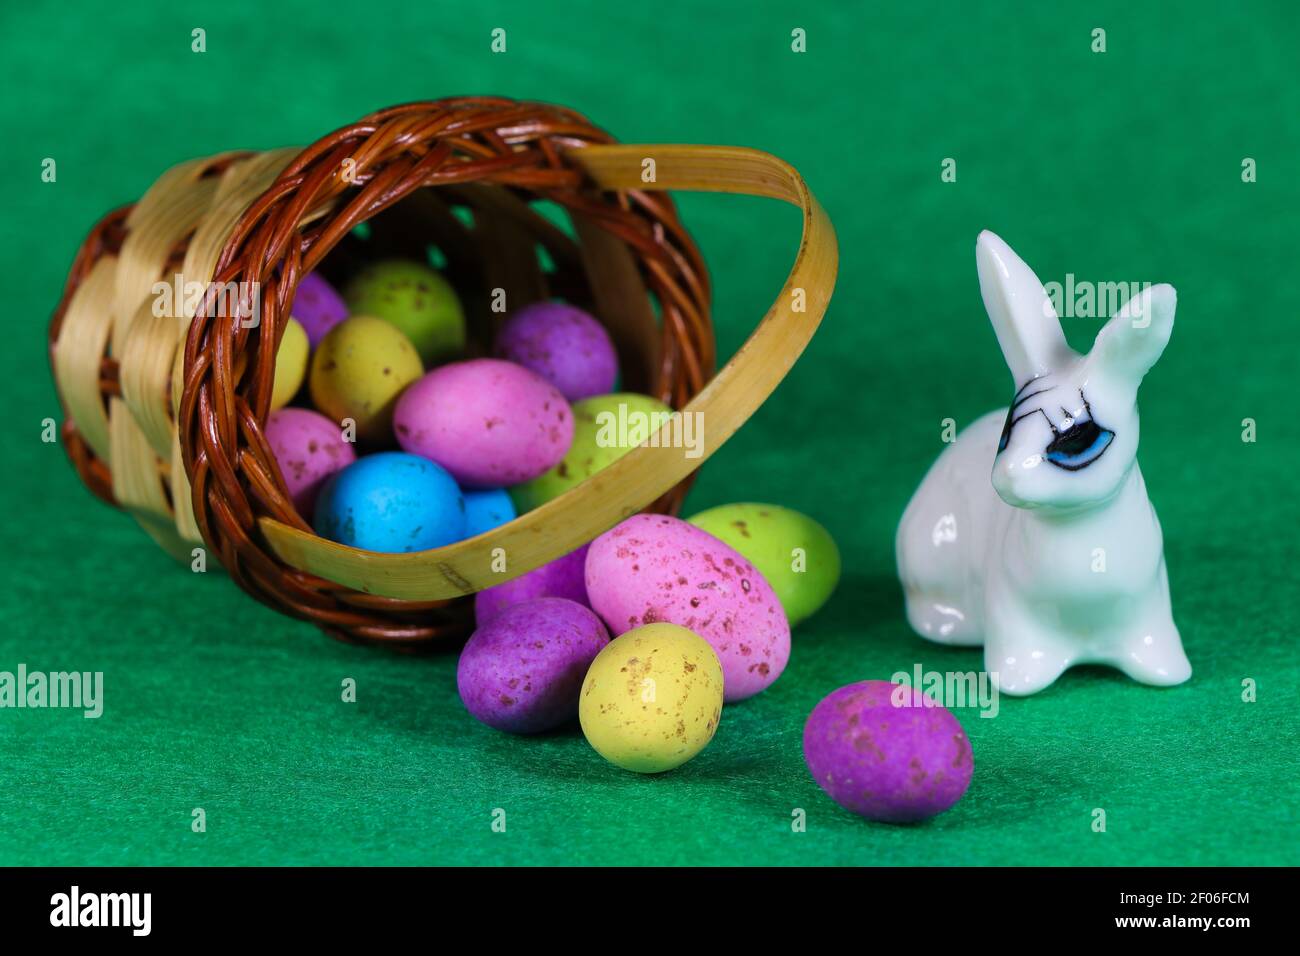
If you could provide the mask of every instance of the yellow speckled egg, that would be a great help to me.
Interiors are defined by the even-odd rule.
[[[641,773],[656,773],[674,769],[698,754],[713,737],[719,723],[723,701],[723,676],[720,662],[708,642],[681,626],[660,622],[630,630],[605,646],[591,663],[580,694],[579,713],[581,727],[589,743],[603,757],[621,768]]]
[[[312,360],[309,384],[312,401],[320,411],[341,424],[347,417],[356,421],[358,439],[368,442],[390,442],[392,438],[392,415],[397,399],[405,387],[423,375],[423,365],[414,347],[406,336],[393,325],[381,319],[368,316],[354,316],[334,326],[321,341]]]
[[[281,408],[292,400],[300,388],[306,376],[309,354],[309,342],[304,327],[291,317],[287,323],[277,351],[271,406],[272,411]]]

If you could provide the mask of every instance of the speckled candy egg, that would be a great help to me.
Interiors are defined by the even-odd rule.
[[[512,579],[479,592],[475,595],[475,615],[477,624],[482,625],[509,606],[540,597],[557,597],[571,600],[589,607],[584,577],[586,557],[589,545],[583,547]]]
[[[516,515],[512,500],[504,489],[483,489],[462,491],[465,505],[466,522],[465,537],[473,537],[505,524],[514,519]]]
[[[274,410],[284,407],[293,399],[301,387],[306,375],[309,353],[309,345],[305,332],[299,323],[291,318],[287,321],[277,351],[270,408]]]
[[[520,513],[535,508],[574,487],[645,441],[673,410],[653,397],[632,393],[616,393],[583,399],[573,405],[574,433],[570,448],[555,466],[532,480],[515,486],[509,491]]]
[[[330,283],[317,273],[313,271],[300,279],[289,314],[302,325],[312,348],[316,347],[333,327],[348,317],[348,309],[343,299]]]
[[[939,814],[956,803],[967,790],[974,770],[971,744],[953,714],[910,686],[875,680],[850,684],[831,693],[814,708],[805,725],[803,743],[806,763],[815,781],[835,802],[859,815],[882,822],[914,822]]]
[[[464,505],[459,488],[448,473],[431,461],[401,452],[383,452],[364,456],[329,479],[321,489],[316,504],[314,526],[318,534],[343,544],[366,550],[389,553],[421,551],[446,545],[464,537],[465,522]]]
[[[494,728],[513,733],[538,733],[555,728],[577,716],[579,692],[589,667],[609,639],[604,625],[588,607],[560,598],[541,598],[512,606],[475,631],[461,653],[457,670],[457,686],[462,701],[473,717]]]
[[[497,335],[496,355],[531,369],[554,384],[571,403],[590,396],[608,393],[614,386],[618,372],[617,356],[609,335],[599,321],[583,310],[571,305],[557,302],[537,302],[524,307],[510,317]]]
[[[591,605],[616,635],[653,622],[669,622],[693,631],[708,642],[719,657],[725,677],[726,701],[739,701],[762,691],[780,676],[790,655],[790,632],[787,618],[772,588],[754,566],[728,545],[684,521],[663,515],[641,514],[627,519],[592,542],[586,562],[585,579]]]
[[[442,275],[428,266],[415,261],[389,260],[372,264],[361,271],[347,285],[345,299],[353,314],[374,315],[391,323],[403,332],[415,346],[422,360],[428,365],[457,355],[464,349],[466,329],[462,307],[452,287]]]
[[[755,503],[735,503],[709,509],[690,518],[689,522],[728,544],[750,560],[774,589],[792,627],[810,616],[825,603],[837,585],[841,569],[840,555],[833,539],[824,527],[806,515],[780,506]]]
[[[316,498],[321,487],[328,478],[356,460],[353,446],[344,440],[339,425],[317,412],[300,408],[285,408],[271,413],[266,424],[264,435],[276,459],[295,507],[300,515],[308,521],[312,521]]]
[[[428,373],[402,395],[393,417],[398,443],[406,450],[442,464],[460,483],[468,487],[499,487],[527,481],[553,467],[566,454],[573,437],[573,417],[569,405],[555,387],[524,367],[498,359],[478,359],[441,366]]]
[[[641,773],[656,773],[674,769],[698,754],[712,739],[719,724],[723,700],[723,669],[709,644],[689,630],[669,623],[656,623],[634,629],[611,641],[592,663],[582,687],[579,706],[580,725],[589,743],[602,757],[621,768]]]
[[[349,418],[356,422],[357,437],[365,442],[380,443],[391,441],[393,411],[400,393],[423,374],[423,366],[413,346],[399,330],[381,319],[369,316],[353,316],[337,325],[326,335],[313,356],[309,384],[312,401],[320,411],[340,423]]]

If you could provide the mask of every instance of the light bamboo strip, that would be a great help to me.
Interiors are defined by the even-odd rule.
[[[171,459],[171,487],[174,504],[174,514],[175,530],[181,539],[192,546],[203,544],[202,536],[193,512],[191,485],[184,467],[178,432],[173,428]]]
[[[152,298],[154,285],[160,279],[169,256],[180,240],[193,229],[211,205],[217,186],[215,178],[199,179],[210,160],[200,159],[179,164],[166,171],[150,188],[132,210],[126,221],[127,234],[120,251],[113,301],[114,327],[111,347],[114,355],[120,358],[126,338],[138,317],[141,303]]]
[[[100,368],[111,332],[111,312],[107,305],[112,295],[117,264],[117,257],[106,255],[97,261],[71,297],[54,349],[54,369],[56,385],[69,417],[76,422],[78,432],[95,455],[111,467],[112,462],[109,433],[109,421],[100,387]]]
[[[293,147],[265,152],[232,164],[222,176],[212,203],[190,241],[182,264],[181,277],[183,284],[198,283],[205,287],[212,281],[221,252],[239,219],[253,202],[266,191],[300,150]],[[187,300],[182,308],[177,310],[177,319],[181,336],[186,333],[199,302]],[[173,390],[173,411],[179,407],[180,390]]]
[[[98,393],[98,365],[107,338],[109,351],[117,360],[121,397],[110,400],[102,438],[96,426],[103,415],[86,414],[91,398],[88,394],[69,401],[68,409],[91,447],[111,465],[114,497],[166,551],[185,561],[190,549],[176,531],[176,521],[165,484],[172,472],[172,449],[176,441],[174,422],[166,399],[179,339],[174,314],[179,303],[173,300],[171,308],[155,308],[155,283],[173,278],[163,273],[173,250],[202,220],[218,192],[219,179],[202,175],[221,156],[180,163],[164,173],[134,207],[126,220],[127,235],[117,257],[111,260],[111,284],[90,286],[103,324],[88,334],[70,313],[59,337],[73,336],[87,349],[98,346],[94,375],[60,373],[61,382],[78,381],[94,388],[96,406],[103,408]]]
[[[167,552],[180,559],[187,559],[188,549],[175,530],[172,509],[168,503],[158,459],[125,403],[118,397],[110,400],[110,444],[113,464],[112,483],[114,497]]]
[[[179,339],[177,325],[173,315],[155,315],[151,296],[140,302],[125,334],[119,355],[119,376],[123,399],[147,441],[155,458],[169,459],[175,426],[168,391]]]

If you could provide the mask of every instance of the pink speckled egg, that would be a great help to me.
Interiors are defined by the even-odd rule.
[[[590,603],[616,636],[646,624],[663,621],[687,628],[706,640],[717,654],[723,668],[725,701],[745,699],[767,688],[783,672],[790,654],[789,622],[771,586],[746,558],[713,536],[679,519],[661,515],[642,514],[631,517],[596,539],[590,546],[584,573]]]
[[[344,439],[339,425],[315,411],[293,407],[280,409],[270,414],[264,433],[279,466],[296,509],[306,520],[311,521],[316,497],[320,488],[328,478],[356,460],[354,447]]]
[[[480,627],[509,606],[542,597],[564,598],[589,607],[584,577],[588,544],[582,547],[520,576],[477,593],[475,597],[475,621]]]
[[[477,359],[440,366],[409,386],[398,401],[394,414],[394,429],[402,449],[434,461],[451,473],[461,485],[469,487],[502,487],[530,480],[552,468],[562,459],[572,442],[574,426],[571,408],[561,393],[537,374],[514,363],[495,359]]]

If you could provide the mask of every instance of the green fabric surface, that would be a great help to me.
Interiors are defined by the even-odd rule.
[[[12,294],[0,364],[6,422],[0,538],[0,669],[104,671],[105,713],[96,721],[70,710],[0,710],[0,864],[1256,864],[1297,862],[1296,615],[1296,234],[1300,197],[1300,28],[1289,4],[831,4],[716,2],[703,7],[597,3],[338,5],[302,2],[56,4],[37,0],[0,10],[0,107],[5,139],[0,258]],[[59,414],[46,358],[45,329],[79,240],[105,210],[138,197],[172,163],[227,149],[303,144],[382,105],[462,93],[494,93],[570,104],[627,142],[708,142],[762,147],[794,163],[830,213],[842,244],[840,281],[822,330],[775,396],[704,468],[687,513],[732,500],[771,501],[810,513],[832,530],[844,555],[844,579],[828,606],[796,631],[790,668],[767,693],[726,709],[715,742],[694,761],[668,776],[640,777],[606,766],[574,728],[535,739],[509,738],[469,719],[455,695],[455,653],[415,659],[337,643],[252,601],[216,570],[202,577],[172,563],[128,517],[93,501],[39,423]],[[979,651],[933,646],[909,632],[894,571],[893,530],[914,486],[939,450],[942,419],[966,424],[1014,391],[978,296],[973,239],[985,226],[1002,234],[1044,278],[1171,281],[1180,299],[1172,343],[1142,390],[1142,470],[1164,526],[1175,614],[1196,673],[1186,686],[1157,691],[1100,668],[1077,669],[1037,697],[1003,700],[996,720],[956,710],[975,748],[975,781],[956,808],[922,826],[868,824],[829,802],[808,776],[800,751],[803,720],[817,701],[839,685],[909,669],[978,670]],[[797,245],[798,214],[771,201],[682,194],[679,205],[713,272],[720,352],[734,352],[780,288]],[[1070,343],[1085,349],[1101,322],[1067,318]],[[490,53],[492,28],[507,29],[507,53]],[[1092,28],[1107,29],[1107,53],[1090,52]],[[207,30],[207,53],[190,52],[192,28]],[[807,30],[807,53],[790,52],[792,28]],[[40,182],[43,158],[57,159],[57,183]],[[1243,157],[1258,161],[1258,182],[1241,182]],[[943,158],[957,159],[957,182],[940,181]],[[357,703],[339,700],[344,678],[357,680]],[[1257,420],[1258,441],[1242,442],[1242,419]],[[191,832],[193,808],[206,810],[207,832]],[[1092,831],[1094,807],[1107,811],[1106,833]],[[1258,701],[1242,702],[1244,679],[1257,682]],[[807,832],[792,831],[794,809],[807,811]],[[506,811],[506,832],[492,831],[494,808]]]

